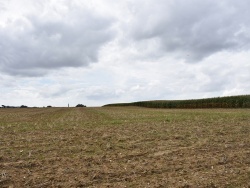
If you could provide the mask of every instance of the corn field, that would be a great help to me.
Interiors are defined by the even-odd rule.
[[[128,103],[120,103],[104,105],[107,106],[135,106],[153,108],[180,108],[178,109],[187,108],[250,108],[250,95],[243,95],[241,96],[233,96],[223,97],[211,98],[201,99],[181,100],[165,100],[147,101],[143,101]]]

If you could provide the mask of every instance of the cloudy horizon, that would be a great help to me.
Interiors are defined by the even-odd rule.
[[[202,1],[198,0],[150,0],[146,1],[138,0],[134,1],[130,0],[94,0],[90,2],[77,0],[33,0],[0,0],[0,84],[1,90],[0,105],[18,106],[22,105],[33,106],[62,106],[82,104],[89,106],[100,106],[111,103],[150,100],[170,100],[208,98],[213,97],[250,94],[250,1],[244,0],[235,1],[231,0],[206,0]]]

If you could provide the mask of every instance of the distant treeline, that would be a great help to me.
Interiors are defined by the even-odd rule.
[[[0,107],[1,108],[40,108],[38,107],[29,107],[25,105],[17,106],[11,106],[3,105],[1,106]],[[81,104],[77,104],[79,105],[76,105],[76,107],[86,107],[86,105]],[[49,105],[46,107],[49,108],[53,106]],[[45,108],[44,105],[43,108]],[[68,106],[69,108],[69,105]]]
[[[27,108],[29,107],[24,105],[18,106],[8,106],[2,105],[2,107],[0,107],[1,108]]]
[[[250,95],[242,95],[240,96],[234,96],[220,97],[212,98],[200,99],[180,100],[164,100],[148,101],[144,101],[128,103],[124,103],[108,104],[103,106],[135,106],[153,108],[250,108]]]

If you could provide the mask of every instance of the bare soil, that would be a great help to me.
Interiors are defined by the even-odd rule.
[[[150,187],[178,187],[182,188],[197,187],[213,188],[217,187],[230,188],[250,188],[250,109],[193,109],[188,110],[152,109],[132,107],[107,107],[103,108],[38,108],[16,109],[0,109],[0,188],[25,187],[39,188],[52,187]]]

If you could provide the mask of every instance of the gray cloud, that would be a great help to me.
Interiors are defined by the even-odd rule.
[[[250,1],[244,0],[223,0],[219,1],[211,0],[138,0],[134,1],[128,0],[119,1],[111,0],[76,1],[60,0],[39,0],[35,1],[29,0],[20,1],[16,0],[0,1],[0,104],[13,105],[44,106],[48,105],[57,106],[73,106],[80,103],[90,106],[118,102],[165,99],[185,99],[211,97],[230,95],[246,94],[250,92],[250,60],[250,14],[249,10]]]
[[[137,8],[134,14],[135,17],[131,23],[131,36],[137,41],[143,41],[154,38],[159,39],[161,47],[157,50],[161,50],[164,53],[175,53],[177,57],[186,59],[187,62],[197,62],[215,53],[226,50],[240,50],[249,49],[250,35],[250,11],[249,13],[250,2],[246,0],[232,1],[234,0],[223,0],[219,2],[212,0],[207,0],[203,1],[197,0],[188,1],[182,0],[173,1],[159,0],[157,1],[150,1],[139,6],[136,6]]]
[[[114,31],[111,29],[113,20],[99,15],[92,10],[84,9],[73,7],[73,9],[65,15],[60,15],[55,18],[47,19],[34,15],[30,15],[14,20],[9,21],[6,27],[0,27],[0,69],[7,74],[29,76],[40,76],[46,74],[49,70],[64,67],[76,67],[85,66],[98,60],[98,53],[100,49],[104,44],[112,39],[114,35]]]

